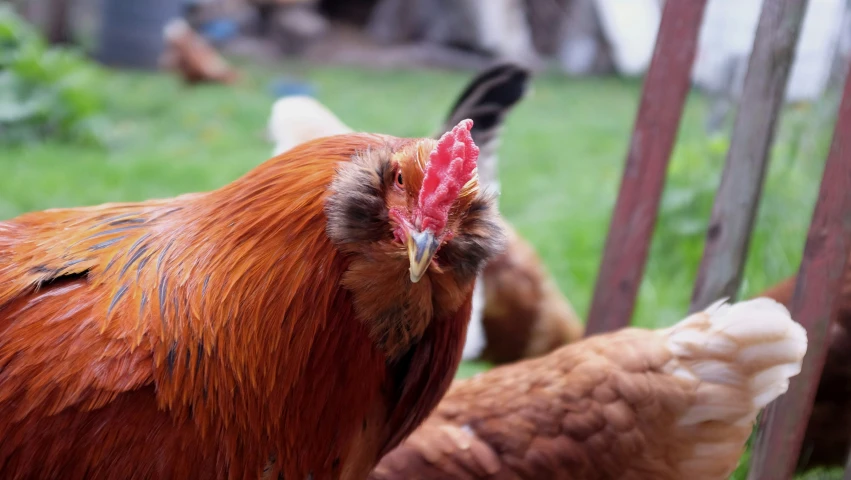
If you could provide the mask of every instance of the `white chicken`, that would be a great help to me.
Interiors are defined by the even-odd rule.
[[[311,97],[305,96],[289,96],[278,99],[273,105],[267,128],[267,133],[270,141],[274,143],[273,153],[275,157],[299,144],[318,138],[354,132],[351,128],[346,125],[335,115],[323,105]]]

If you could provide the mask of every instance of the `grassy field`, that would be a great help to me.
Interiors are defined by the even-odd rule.
[[[297,66],[251,69],[245,83],[237,87],[210,86],[187,88],[170,76],[134,73],[109,73],[100,81],[109,103],[108,142],[106,149],[49,143],[0,148],[0,220],[35,209],[95,204],[110,201],[131,201],[218,188],[266,159],[271,151],[264,130],[272,100],[267,87],[277,75],[300,76],[316,84],[319,99],[355,128],[404,136],[424,136],[433,131],[469,77],[465,74],[433,72],[378,72],[338,68],[310,68]],[[587,312],[640,92],[639,82],[614,79],[573,80],[558,76],[542,76],[534,81],[534,92],[509,119],[501,150],[502,211],[537,248],[565,293],[583,317]],[[702,127],[707,104],[699,95],[690,97],[672,163],[634,323],[646,327],[667,326],[685,315],[702,249],[705,227],[727,148],[727,138],[707,138]],[[835,114],[830,102],[818,105],[788,109],[780,130],[753,240],[742,293],[749,296],[796,271],[815,198]],[[483,367],[467,364],[458,375],[467,376]]]

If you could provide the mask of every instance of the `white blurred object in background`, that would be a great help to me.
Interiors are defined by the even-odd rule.
[[[649,66],[654,51],[656,36],[659,27],[661,16],[661,8],[658,0],[595,0],[595,6],[604,34],[610,45],[615,66],[619,74],[627,76],[635,76],[643,74]]]
[[[278,155],[306,141],[328,136],[351,133],[352,129],[340,121],[337,116],[314,98],[307,96],[288,96],[277,99],[273,105],[267,127],[268,139],[274,143],[273,155]]]
[[[762,0],[710,0],[707,5],[699,37],[699,43],[692,74],[693,83],[709,92],[738,98],[744,79],[762,5]],[[846,16],[847,9],[845,0],[809,0],[786,92],[786,100],[790,102],[811,101],[820,97],[826,89],[837,54],[848,54],[850,32],[843,31],[843,25],[847,25]],[[617,70],[621,75],[636,76],[645,73],[651,61],[662,10],[659,0],[594,0],[594,8]]]
[[[518,62],[525,63],[535,52],[532,42],[530,27],[526,19],[524,5],[522,0],[487,0],[487,6],[481,4],[482,0],[471,0],[475,5],[470,7],[475,20],[480,46],[486,49],[497,53],[500,58],[511,59]]]
[[[693,81],[700,87],[713,92],[728,90],[737,96],[741,89],[747,62],[754,39],[762,4],[761,0],[711,0],[708,4],[700,34],[697,54],[693,71]],[[839,46],[841,27],[847,9],[844,0],[809,0],[786,91],[786,100],[792,102],[814,100],[822,95],[827,85],[835,55]],[[730,72],[731,68],[739,71]]]
[[[485,294],[481,274],[476,279],[472,300],[472,307],[470,320],[462,355],[462,359],[466,361],[478,358],[482,353],[486,345],[486,337],[483,322],[485,302]]]

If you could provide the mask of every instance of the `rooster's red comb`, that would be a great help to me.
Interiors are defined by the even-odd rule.
[[[465,119],[440,138],[437,145],[430,155],[419,196],[416,223],[417,227],[423,230],[428,228],[439,234],[446,225],[449,210],[463,187],[472,177],[480,150],[472,140],[470,132],[474,122],[470,119]]]

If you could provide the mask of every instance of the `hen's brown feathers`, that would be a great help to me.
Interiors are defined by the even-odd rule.
[[[470,379],[456,382],[427,421],[397,448],[385,457],[369,477],[373,480],[408,479],[652,479],[725,479],[736,465],[759,409],[785,390],[789,377],[797,373],[806,348],[805,331],[788,317],[788,312],[763,299],[694,315],[671,329],[656,331],[628,329],[587,339],[560,349],[547,356],[500,367]]]
[[[361,478],[370,470],[380,450],[389,448],[417,424],[440,398],[460,358],[473,280],[454,270],[433,273],[425,284],[410,286],[403,274],[406,258],[364,249],[354,252],[329,239],[326,206],[336,194],[331,187],[340,165],[346,165],[355,154],[400,146],[412,141],[358,134],[310,142],[270,161],[220,190],[146,202],[36,212],[0,223],[0,411],[0,468],[7,478],[256,478],[264,470],[273,477]],[[434,295],[434,303],[412,313],[428,312],[415,334],[402,344],[382,345],[372,341],[374,307],[357,306],[372,284],[357,271],[369,254],[384,277],[384,304],[420,304]],[[411,420],[403,420],[401,412],[411,412]]]
[[[615,337],[598,337],[582,342],[583,349],[563,349],[553,355],[497,369],[469,380],[456,382],[431,418],[404,443],[384,459],[373,473],[372,479],[420,478],[425,479],[451,478],[455,479],[624,478],[623,466],[612,460],[646,455],[647,438],[636,421],[639,416],[660,417],[681,410],[692,394],[686,384],[658,382],[665,374],[659,371],[670,358],[661,340],[644,331],[629,331]],[[634,350],[639,345],[647,352],[656,352],[644,359],[642,373],[636,375],[624,368],[645,354]],[[679,448],[676,442],[666,443],[668,447]]]

